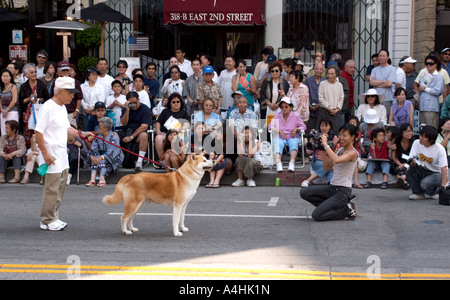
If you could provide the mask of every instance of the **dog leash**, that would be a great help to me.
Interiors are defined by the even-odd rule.
[[[157,162],[145,157],[131,151],[113,143],[96,135],[93,135],[94,137],[114,146],[133,155],[137,156],[148,161],[161,166],[166,169],[170,169],[172,171],[179,171],[175,168],[173,168],[163,164],[159,162]]]

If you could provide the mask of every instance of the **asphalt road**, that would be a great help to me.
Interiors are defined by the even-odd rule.
[[[141,230],[130,236],[122,235],[120,225],[120,215],[123,205],[106,205],[101,202],[103,195],[112,193],[114,185],[101,188],[72,185],[67,189],[65,199],[60,210],[60,218],[69,224],[65,231],[49,232],[38,229],[42,187],[36,184],[22,185],[5,184],[0,186],[0,279],[275,279],[410,278],[450,278],[450,254],[449,250],[450,207],[438,205],[437,200],[411,201],[407,199],[410,192],[395,188],[384,190],[378,189],[358,190],[359,196],[356,201],[358,216],[354,221],[315,222],[310,217],[313,207],[298,197],[300,188],[274,187],[239,188],[224,186],[219,189],[207,189],[202,185],[187,209],[186,226],[190,229],[181,237],[173,237],[171,225],[171,208],[152,204],[145,204],[133,224]]]

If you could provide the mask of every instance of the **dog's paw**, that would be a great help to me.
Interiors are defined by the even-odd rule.
[[[133,233],[137,232],[140,230],[138,228],[134,227],[130,229]]]
[[[187,232],[190,230],[186,227],[182,226],[180,228],[181,232]]]
[[[122,232],[124,233],[122,234],[127,235],[132,235],[133,232],[128,230]]]
[[[180,232],[174,232],[174,236],[177,236],[175,237],[179,236],[178,237],[184,235]]]

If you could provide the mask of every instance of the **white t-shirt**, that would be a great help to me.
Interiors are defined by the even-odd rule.
[[[179,65],[180,71],[186,73],[187,77],[191,76],[194,72],[191,66],[191,64],[192,64],[190,60],[184,59],[183,63],[179,63]]]
[[[140,103],[145,104],[150,110],[151,108],[151,104],[150,99],[148,93],[144,90],[140,90],[142,91],[134,91],[139,94],[139,99]]]
[[[104,87],[105,93],[105,97],[109,96],[109,95],[113,94],[112,87],[111,85],[114,80],[114,78],[106,74],[104,77],[98,76],[97,80],[96,82],[100,84]]]
[[[403,69],[399,67],[397,70],[396,75],[396,80],[395,84],[400,84],[402,88],[404,88],[406,91],[406,74]]]
[[[167,79],[166,79],[163,86],[161,90],[161,93],[164,95],[169,96],[173,93],[178,93],[183,96],[184,80],[180,79],[176,80],[174,80],[171,78]]]
[[[116,100],[121,104],[123,105],[127,102],[126,97],[125,95],[121,94],[117,98],[113,95],[111,95],[107,97],[105,102],[105,106],[108,107]],[[115,126],[118,127],[122,126],[120,119],[122,111],[122,109],[120,106],[116,105],[113,107],[113,111],[115,114]]]
[[[59,105],[51,99],[46,101],[41,109],[35,131],[39,132],[43,134],[46,148],[49,154],[55,158],[54,164],[50,165],[47,172],[50,174],[59,173],[69,168],[69,164],[67,152],[67,138],[68,134],[67,132],[70,125],[67,115],[68,113],[65,105]],[[39,165],[43,165],[45,162],[41,152],[39,155]]]
[[[234,102],[232,96],[231,96],[233,92],[232,87],[232,79],[236,74],[236,70],[229,72],[225,69],[225,70],[221,71],[218,81],[218,83],[221,87],[222,95],[223,95],[222,102],[222,109],[227,109],[232,106],[233,106]]]
[[[417,155],[424,166],[427,170],[438,173],[441,173],[441,168],[448,166],[446,151],[442,145],[437,143],[429,147],[426,147],[421,144],[419,140],[413,141],[413,144],[409,156],[412,157]]]

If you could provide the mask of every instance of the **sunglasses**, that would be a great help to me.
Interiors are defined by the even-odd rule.
[[[426,62],[425,65],[430,66],[437,64],[434,62]]]
[[[176,71],[172,71],[174,72],[171,72],[171,74],[178,74],[180,72]]]
[[[182,102],[180,101],[173,101],[170,103],[174,104],[178,104]]]
[[[450,53],[449,52],[445,52],[444,54],[443,52],[443,55],[450,56]]]
[[[272,73],[278,73],[281,71],[279,69],[275,69],[270,71]]]
[[[46,59],[46,56],[40,55],[39,55],[36,57]]]
[[[126,68],[126,66],[120,65],[119,64],[118,68]]]

